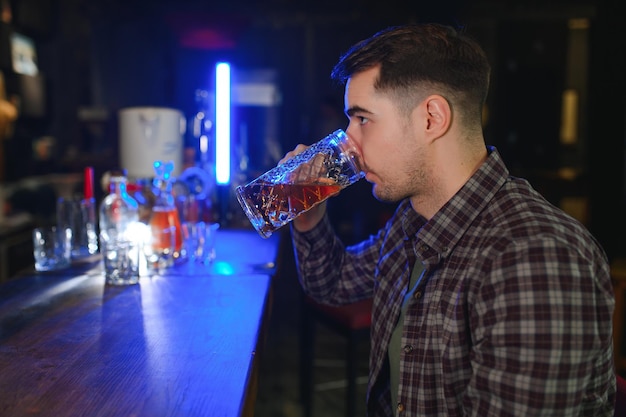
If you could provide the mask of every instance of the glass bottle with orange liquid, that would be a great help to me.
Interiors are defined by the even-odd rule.
[[[180,220],[172,193],[172,180],[171,176],[174,166],[172,161],[165,162],[159,161],[154,161],[154,167],[156,176],[153,183],[156,199],[152,212],[149,223],[151,227],[153,236],[162,236],[153,240],[153,250],[163,252],[163,257],[168,259],[168,263],[172,264],[176,259],[180,257],[182,246],[182,236]],[[174,238],[170,238],[171,233],[163,233],[164,230],[173,230]]]

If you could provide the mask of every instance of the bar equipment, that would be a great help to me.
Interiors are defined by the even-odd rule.
[[[186,130],[186,121],[183,113],[176,109],[160,107],[132,107],[119,110],[120,166],[127,171],[127,175],[130,180],[152,178],[154,174],[153,161],[172,161],[174,165],[172,176],[178,176],[182,170],[183,162],[183,136]]]

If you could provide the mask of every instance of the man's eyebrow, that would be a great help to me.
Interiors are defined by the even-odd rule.
[[[369,111],[359,106],[354,106],[345,110],[345,114],[349,117],[353,116],[356,112],[363,113],[372,114]]]

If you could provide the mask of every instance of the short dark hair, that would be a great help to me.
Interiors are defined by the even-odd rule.
[[[449,26],[433,23],[426,23],[389,27],[354,45],[342,56],[331,72],[331,78],[343,84],[353,75],[380,65],[380,74],[375,86],[377,90],[386,92],[397,98],[401,109],[410,110],[417,105],[416,99],[426,93],[437,93],[444,96],[468,122],[480,121],[489,86],[490,66],[485,53],[478,43],[466,35]]]

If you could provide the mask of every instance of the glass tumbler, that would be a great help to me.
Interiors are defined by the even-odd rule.
[[[69,267],[71,262],[71,248],[72,232],[70,228],[62,228],[61,227],[39,227],[34,229],[32,234],[33,242],[33,252],[35,263],[35,269],[38,271],[48,271],[61,269]]]

